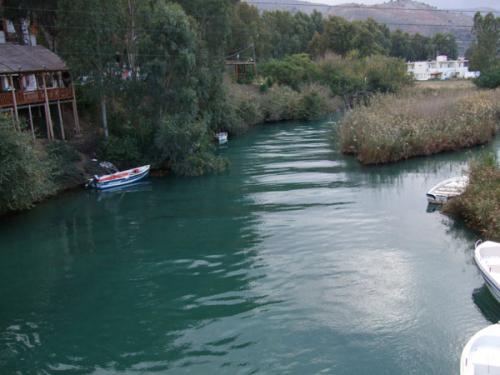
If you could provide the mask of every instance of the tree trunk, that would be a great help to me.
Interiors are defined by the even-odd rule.
[[[106,99],[104,95],[102,96],[101,97],[101,114],[102,126],[104,130],[104,134],[106,141],[109,137],[108,124],[107,120],[107,116]]]

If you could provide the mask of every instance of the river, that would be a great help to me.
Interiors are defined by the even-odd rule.
[[[44,202],[33,210],[0,220],[0,374],[13,374],[354,374],[458,374],[460,352],[472,333],[500,319],[500,306],[490,296],[473,261],[473,244],[477,236],[452,219],[428,209],[424,193],[439,180],[459,174],[478,150],[451,153],[379,167],[362,167],[354,158],[343,156],[331,138],[329,122],[264,125],[233,141],[221,152],[232,161],[227,173],[199,178],[153,178],[150,183],[130,191],[100,194],[78,191]],[[499,138],[487,148],[500,150]]]

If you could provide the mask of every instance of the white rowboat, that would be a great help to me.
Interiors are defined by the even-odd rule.
[[[227,143],[228,141],[228,133],[226,132],[220,132],[216,134],[216,138],[221,145]]]
[[[430,203],[437,204],[444,204],[450,199],[460,195],[464,192],[467,187],[469,181],[467,176],[460,177],[451,178],[441,182],[428,191],[427,198]]]
[[[486,285],[496,300],[500,303],[500,243],[489,241],[482,243],[479,240],[476,244],[474,258],[476,263],[480,270]]]
[[[500,375],[500,324],[494,324],[480,331],[473,336],[466,345],[463,350],[461,358],[460,371],[460,375]]]

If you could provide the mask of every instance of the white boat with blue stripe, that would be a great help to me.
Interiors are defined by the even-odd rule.
[[[476,263],[479,268],[487,286],[494,298],[500,303],[500,243],[490,241],[484,242],[478,241],[476,245],[474,258]]]
[[[112,174],[99,176],[95,176],[88,182],[87,187],[92,188],[98,190],[102,190],[120,187],[136,183],[144,179],[149,175],[150,169],[150,165],[147,165],[123,171]]]

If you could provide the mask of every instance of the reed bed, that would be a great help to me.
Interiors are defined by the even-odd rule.
[[[463,218],[468,225],[482,234],[484,239],[500,241],[500,169],[494,157],[490,156],[479,161],[475,161],[471,165],[469,174],[470,182],[464,194],[450,201],[445,207],[445,211],[456,216]]]
[[[395,95],[380,95],[373,97],[368,106],[361,106],[348,113],[343,120],[340,129],[340,137],[343,153],[356,154],[360,162],[367,165],[394,162],[417,156],[428,155],[470,147],[486,143],[492,139],[499,128],[500,108],[500,91],[479,91],[475,89],[421,89],[413,87]]]

